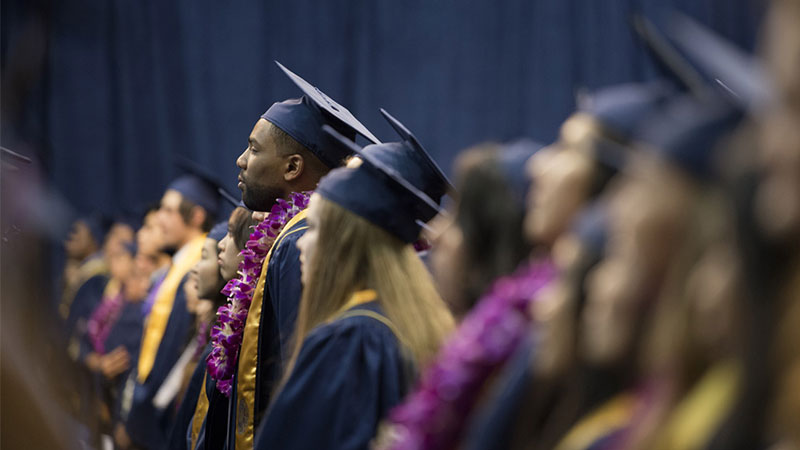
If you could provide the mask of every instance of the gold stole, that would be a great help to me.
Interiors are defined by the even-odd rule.
[[[579,421],[558,444],[555,450],[575,450],[586,449],[600,438],[612,431],[628,424],[631,418],[635,404],[635,396],[624,393],[616,396],[595,410],[587,417]]]
[[[687,450],[704,448],[733,406],[740,383],[741,369],[740,365],[732,359],[713,365],[696,385],[676,407],[656,442],[656,448],[661,449]]]
[[[273,250],[277,248],[286,236],[306,229],[306,227],[290,230],[293,226],[306,217],[308,209],[304,209],[287,222],[273,243],[263,263],[262,268],[248,313],[239,354],[236,390],[235,431],[235,447],[252,449],[254,444],[255,387],[256,383],[258,362],[258,342],[260,322],[263,305],[263,295],[269,261]]]
[[[59,308],[59,314],[65,321],[69,316],[72,304],[79,289],[84,283],[94,276],[107,273],[107,267],[102,257],[90,257],[87,261],[82,264],[78,270],[79,274],[78,280],[72,285],[65,288]]]
[[[151,371],[172,310],[177,290],[184,276],[200,258],[202,248],[205,238],[205,234],[192,240],[181,249],[184,253],[180,255],[180,259],[174,261],[157,292],[154,303],[145,325],[138,362],[137,381],[141,384],[145,382]]]
[[[206,390],[207,370],[203,377],[203,381],[192,420],[191,429],[191,446],[190,450],[193,450],[196,446],[198,437],[203,423],[206,417],[209,407],[208,396]],[[200,364],[205,363],[201,359]]]

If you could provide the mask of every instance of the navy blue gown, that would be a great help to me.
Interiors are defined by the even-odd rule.
[[[533,346],[532,339],[527,339],[502,371],[485,405],[475,412],[463,443],[465,450],[488,450],[493,449],[500,450],[510,448],[512,438],[522,404],[529,398],[527,394],[531,387],[532,381],[531,361],[533,356]]]
[[[212,348],[210,343],[208,343],[201,354],[191,377],[183,399],[179,406],[169,439],[169,446],[170,450],[189,449],[191,438],[191,428],[198,399],[202,389],[205,387],[203,391],[209,399],[214,385],[211,379],[206,377],[206,360]],[[204,448],[202,441],[203,441],[204,429],[201,429],[198,439],[198,444],[195,448]],[[206,386],[202,385],[205,378]]]
[[[391,408],[399,403],[407,392],[412,378],[410,359],[406,357],[393,331],[383,322],[355,311],[367,310],[382,315],[379,304],[375,301],[350,309],[347,314],[360,314],[341,318],[312,330],[305,340],[291,375],[269,410],[256,437],[255,449],[366,449],[376,434],[378,425]]]
[[[129,376],[123,397],[123,402],[121,415],[132,442],[139,447],[150,449],[161,449],[167,446],[168,435],[174,420],[172,406],[160,411],[153,404],[153,399],[167,376],[179,358],[191,336],[193,317],[186,308],[186,300],[183,286],[189,276],[184,276],[177,289],[175,298],[165,331],[158,348],[152,369],[144,383],[136,381],[137,369],[135,365]],[[130,400],[124,397],[130,395]]]

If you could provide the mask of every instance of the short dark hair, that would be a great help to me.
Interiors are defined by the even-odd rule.
[[[276,146],[278,156],[287,156],[297,154],[302,157],[306,168],[313,173],[321,176],[326,174],[331,170],[317,156],[308,149],[293,138],[287,133],[274,124],[270,123],[268,135],[273,141]]]
[[[192,212],[195,207],[201,207],[193,202],[184,197],[182,197],[179,207],[179,213],[185,224],[189,224],[192,216]],[[215,222],[214,216],[207,210],[203,208],[206,214],[204,221],[201,225],[201,229],[204,233],[210,231]]]

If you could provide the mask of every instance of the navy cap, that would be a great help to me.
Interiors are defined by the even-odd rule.
[[[90,233],[97,244],[102,245],[105,239],[105,235],[109,230],[112,224],[111,220],[106,216],[99,213],[89,215],[79,218],[77,221],[83,222],[88,228]]]
[[[634,14],[633,21],[633,28],[642,39],[658,62],[668,70],[668,74],[687,90],[699,99],[706,99],[711,93],[711,86],[708,79],[701,74],[697,69],[673,44],[650,19],[640,14]]]
[[[455,192],[455,188],[443,171],[408,128],[382,108],[381,113],[402,139],[402,142],[414,152],[408,155],[409,162],[413,162],[421,178],[421,184],[415,184],[418,188],[426,193],[430,197],[439,202],[444,195],[449,191]],[[410,180],[411,180],[410,174],[400,172]]]
[[[526,172],[526,163],[535,153],[544,146],[531,140],[527,139],[522,139],[502,146],[499,154],[497,160],[498,165],[504,176],[507,184],[518,203],[524,208],[526,199],[531,185],[531,179]]]
[[[407,243],[416,242],[421,230],[420,217],[433,217],[439,210],[438,204],[401,175],[395,168],[386,165],[380,160],[328,126],[323,129],[343,146],[347,147],[362,159],[362,164],[356,168],[337,168],[322,178],[315,192],[353,213],[388,231]]]
[[[683,96],[671,102],[662,112],[651,117],[642,128],[639,138],[659,155],[698,179],[706,179],[714,175],[714,161],[719,141],[731,133],[740,122],[743,116],[742,111],[725,102],[701,102],[690,96]]]
[[[379,142],[348,110],[331,99],[317,88],[276,62],[287,75],[306,94],[299,98],[291,99],[273,104],[261,117],[270,122],[311,152],[327,166],[331,168],[339,167],[347,157],[351,155],[346,148],[334,144],[329,136],[322,131],[322,125],[329,125],[345,136],[353,140],[358,132],[374,142]]]
[[[235,208],[240,207],[246,208],[242,200],[236,198],[225,189],[220,186],[217,191],[222,199],[226,200],[229,204]]]
[[[228,225],[227,221],[222,221],[214,225],[207,235],[207,238],[212,239],[218,242],[224,238],[227,233],[228,229]]]
[[[332,99],[319,89],[288,69],[280,63],[275,61],[281,70],[302,90],[306,97],[310,100],[330,118],[333,118],[333,123],[329,124],[337,129],[349,129],[361,135],[373,143],[377,144],[381,141],[371,133],[349,110]],[[347,136],[351,133],[342,132],[343,135]]]
[[[579,110],[593,116],[609,132],[616,138],[623,141],[629,140],[643,121],[647,117],[665,105],[669,99],[675,95],[676,91],[669,83],[660,80],[647,83],[630,83],[615,85],[601,89],[584,98],[579,105]]]
[[[745,110],[757,110],[774,100],[774,93],[764,69],[759,61],[709,29],[687,16],[675,13],[669,30],[672,37],[678,44],[707,75],[715,80],[729,100]]]
[[[220,197],[218,190],[220,183],[207,170],[185,157],[179,157],[176,162],[176,165],[187,173],[177,178],[168,185],[167,190],[174,190],[179,192],[182,196],[196,205],[202,207],[210,216],[215,217],[220,213]]]

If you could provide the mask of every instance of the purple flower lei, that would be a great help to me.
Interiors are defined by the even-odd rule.
[[[442,348],[436,360],[425,370],[417,387],[404,401],[390,412],[387,429],[388,433],[379,440],[387,449],[398,450],[455,448],[466,424],[466,420],[480,395],[483,387],[496,368],[506,362],[529,332],[532,318],[529,306],[538,292],[554,278],[556,271],[549,262],[539,262],[523,266],[512,275],[497,280]]]
[[[221,292],[228,297],[228,303],[217,310],[218,319],[211,331],[212,349],[206,361],[208,373],[216,382],[217,389],[227,396],[230,394],[248,312],[262,268],[263,263],[273,243],[287,222],[298,213],[307,207],[311,191],[290,193],[289,201],[278,199],[265,219],[255,227],[244,249],[239,253],[244,257],[238,268],[238,277],[229,281]]]

